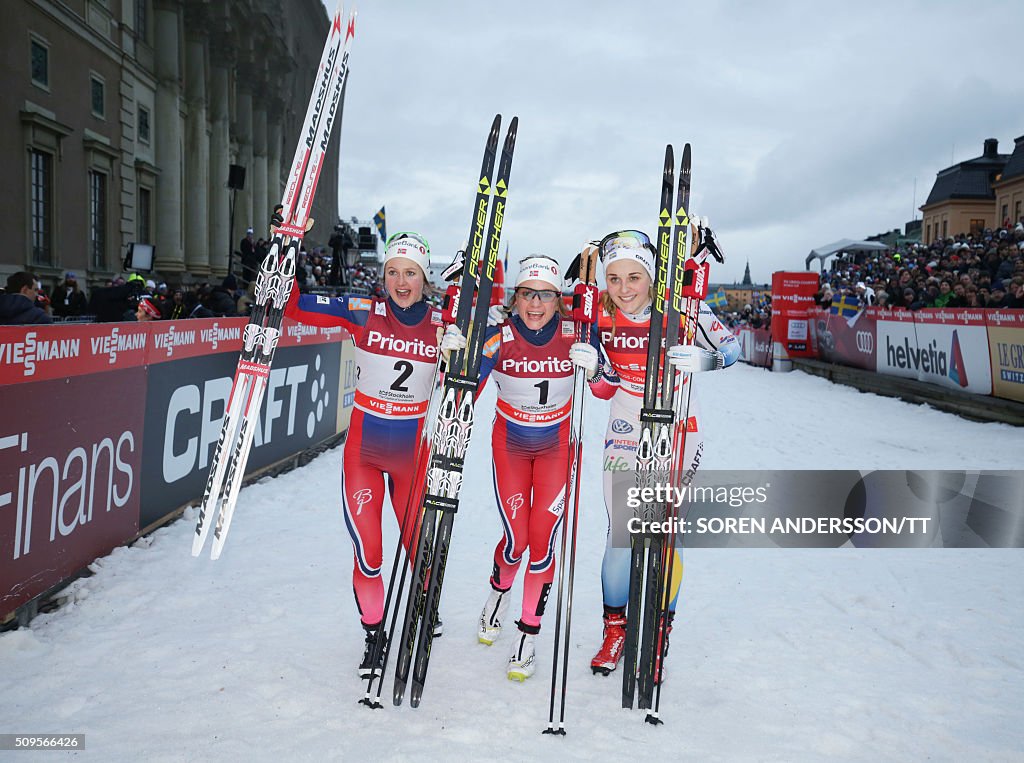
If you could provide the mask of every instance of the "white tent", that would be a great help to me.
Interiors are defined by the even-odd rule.
[[[843,252],[870,251],[881,251],[888,250],[888,246],[880,242],[858,241],[847,239],[840,240],[811,250],[805,261],[805,266],[809,271],[811,262],[816,258],[819,260],[820,268],[823,272],[825,260],[831,256]]]

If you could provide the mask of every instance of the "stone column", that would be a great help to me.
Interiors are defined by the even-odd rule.
[[[229,60],[215,58],[210,68],[209,89],[210,151],[210,168],[208,173],[209,193],[208,199],[209,209],[208,252],[211,275],[221,277],[227,274],[229,254],[236,244],[229,229],[229,199],[232,192],[226,187],[231,160],[230,151],[229,88]]]
[[[235,247],[244,235],[246,228],[253,225],[253,196],[252,192],[254,179],[252,146],[253,130],[253,96],[243,83],[239,82],[236,99],[235,138],[237,145],[236,163],[246,168],[245,189],[237,192],[235,204],[235,229],[232,233],[232,246]]]
[[[270,208],[266,206],[264,201],[267,197],[268,177],[268,169],[267,162],[268,148],[267,143],[268,129],[267,110],[260,98],[256,98],[253,103],[253,139],[252,148],[253,152],[252,217],[252,224],[256,232],[256,238],[268,236]]]
[[[185,156],[185,265],[193,275],[209,275],[210,269],[208,218],[209,212],[208,192],[210,172],[210,145],[207,121],[206,92],[206,43],[204,37],[189,37],[186,43],[186,63],[185,90],[188,109]]]
[[[279,108],[270,110],[268,114],[268,129],[267,186],[267,209],[271,210],[276,205],[280,203],[283,193],[283,185],[281,177],[282,138],[283,134],[282,123],[283,116]]]
[[[155,70],[157,82],[153,128],[155,132],[155,159],[160,172],[155,191],[156,268],[169,273],[181,273],[185,268],[182,241],[182,170],[183,128],[180,110],[179,18],[181,14],[180,5],[172,0],[162,0],[155,5],[154,19],[155,41]]]

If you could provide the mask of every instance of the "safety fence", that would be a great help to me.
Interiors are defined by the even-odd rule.
[[[0,624],[21,606],[80,572],[90,563],[201,498],[239,354],[246,318],[224,318],[144,323],[18,327],[0,327],[0,385],[4,414],[0,426]],[[354,348],[347,331],[301,325],[286,319],[255,432],[247,474],[261,471],[338,437],[348,426],[355,385]]]

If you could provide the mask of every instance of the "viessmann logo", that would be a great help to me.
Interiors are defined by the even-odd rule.
[[[189,346],[194,344],[196,340],[196,330],[184,330],[176,329],[175,325],[171,324],[166,331],[158,334],[153,334],[154,348],[166,351],[166,357],[172,357],[176,347],[181,346]]]
[[[114,327],[109,334],[90,338],[91,351],[94,356],[107,355],[109,364],[115,364],[119,353],[123,352],[144,350],[147,336],[146,331],[122,333],[121,327]]]
[[[60,359],[77,358],[80,354],[80,338],[67,339],[41,340],[37,338],[37,332],[32,331],[26,334],[23,341],[4,343],[0,343],[0,364],[9,365],[21,365],[23,369],[23,375],[27,377],[35,374],[37,362]]]

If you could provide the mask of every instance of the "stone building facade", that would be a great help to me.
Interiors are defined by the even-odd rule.
[[[985,229],[1007,225],[1012,226],[1024,220],[1024,135],[1015,139],[1015,145],[1012,154],[999,153],[997,138],[985,139],[981,156],[955,164],[940,171],[924,205],[920,207],[922,214],[922,241],[927,244],[962,234],[978,234]]]
[[[8,245],[0,254],[0,277],[24,268],[36,272],[47,285],[73,270],[82,284],[97,285],[122,272],[122,261],[130,242],[155,244],[154,278],[172,283],[219,279],[229,271],[229,257],[250,225],[266,237],[272,206],[279,202],[330,23],[321,0],[16,0],[4,6],[10,23],[2,56],[8,73],[0,123],[0,151],[6,164],[0,199],[6,212],[0,225]],[[306,239],[313,244],[326,242],[337,219],[340,124],[336,124],[312,214],[317,223]],[[233,193],[227,186],[230,165],[245,167],[245,188]],[[230,229],[234,195],[234,230]]]

